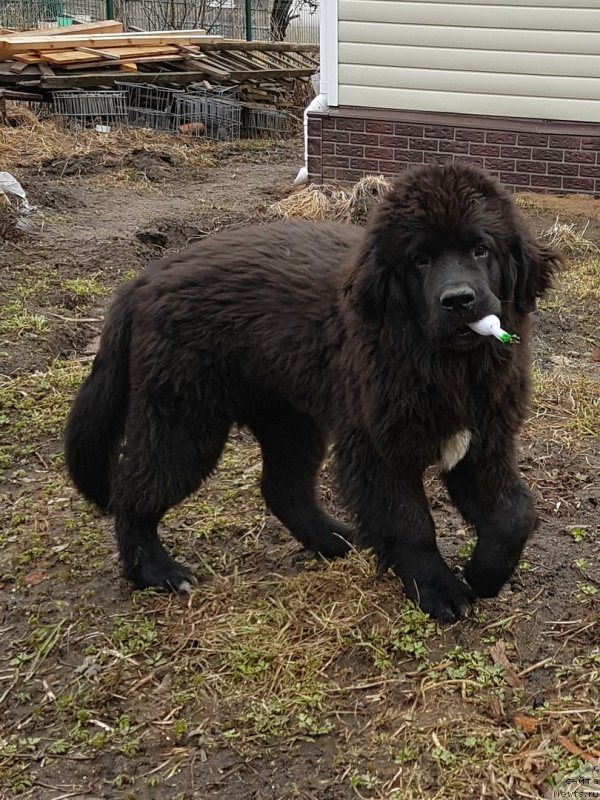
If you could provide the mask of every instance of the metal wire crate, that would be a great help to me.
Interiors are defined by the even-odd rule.
[[[163,111],[147,108],[143,109],[129,108],[128,118],[130,127],[137,128],[146,128],[159,131],[168,132],[172,132],[175,128],[175,121],[173,113],[169,111]]]
[[[115,127],[126,126],[128,121],[127,96],[123,91],[73,91],[53,92],[52,109],[54,115],[63,121],[66,126],[71,129],[80,129],[90,127],[99,124]]]
[[[142,84],[127,82],[116,82],[117,86],[126,93],[129,112],[129,126],[137,128],[148,128],[165,132],[175,131],[177,127],[176,108],[176,98],[184,94],[183,90],[162,87],[151,84]]]
[[[255,105],[245,104],[243,108],[243,134],[244,138],[256,139],[260,138],[265,139],[280,139],[291,135],[292,131],[291,118],[289,112],[275,109],[271,109]]]
[[[172,112],[173,108],[174,98],[184,93],[183,90],[157,86],[152,84],[148,84],[128,82],[115,82],[115,86],[127,93],[127,101],[130,108],[137,109],[154,109],[159,111]]]
[[[201,122],[204,127],[202,132],[191,131],[192,135],[199,135],[209,139],[224,141],[239,139],[241,135],[241,120],[242,108],[241,103],[234,100],[224,99],[207,93],[199,94],[184,94],[176,99],[178,128],[189,123]]]
[[[211,95],[227,99],[235,100],[238,96],[239,88],[238,84],[228,85],[215,85],[208,89],[201,83],[193,83],[188,86],[187,93],[195,93],[205,95]]]

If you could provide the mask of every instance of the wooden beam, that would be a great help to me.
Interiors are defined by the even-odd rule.
[[[113,60],[109,61],[96,61],[92,63],[80,64],[70,64],[64,65],[63,69],[70,71],[96,69],[114,69],[125,63],[152,63],[156,62],[168,65],[175,62],[184,60],[186,56],[180,55],[174,55],[160,55],[136,57],[133,60],[131,56],[121,58],[117,61]]]
[[[199,34],[195,31],[175,31],[171,32],[160,31],[156,32],[87,35],[43,36],[33,36],[20,39],[12,40],[7,37],[0,37],[0,60],[7,60],[13,55],[34,50],[41,51],[72,49],[78,47],[89,47],[99,49],[122,46],[147,45],[185,44],[214,43],[221,41],[220,37],[208,37]]]
[[[18,81],[16,85],[21,86],[38,86],[44,90],[58,90],[74,88],[83,88],[103,86],[110,86],[114,81],[122,80],[124,74],[118,70],[107,70],[103,71],[71,75],[57,75],[53,78],[44,78],[40,81]],[[144,72],[132,73],[128,77],[128,81],[162,84],[168,83],[184,84],[198,82],[204,78],[205,74],[200,71],[187,71],[183,72]]]
[[[55,75],[54,71],[48,63],[40,62],[38,66],[40,71],[44,77],[54,77]]]
[[[9,68],[10,72],[15,74],[19,74],[28,67],[28,62],[14,62]]]
[[[123,32],[123,23],[113,20],[91,22],[74,24],[70,26],[53,28],[41,30],[34,30],[22,31],[10,34],[5,37],[12,41],[26,39],[35,36],[62,36],[74,34],[81,35],[109,33],[116,34]]]
[[[0,99],[4,99],[25,101],[40,102],[44,99],[42,95],[31,93],[22,92],[5,89],[0,89]]]
[[[261,80],[265,78],[291,78],[311,76],[315,71],[310,68],[301,68],[297,69],[277,69],[246,71],[236,71],[232,70],[229,74],[231,80],[238,81],[252,79],[256,79]]]
[[[42,60],[41,56],[37,54],[33,53],[22,53],[18,54],[15,54],[14,59],[15,61],[22,62],[28,64],[32,64],[37,63]]]
[[[308,53],[317,53],[320,45],[301,43],[258,41],[248,41],[229,39],[223,39],[222,41],[213,43],[208,41],[201,43],[202,49],[209,50],[238,50],[243,51],[252,50],[266,52],[285,52]]]
[[[94,48],[82,47],[78,47],[75,52],[87,53],[96,56],[100,58],[109,60],[113,59],[115,60],[119,60],[120,56],[116,55],[108,50],[99,50]]]
[[[77,50],[44,52],[40,53],[41,60],[54,65],[61,66],[96,64],[102,60],[117,61],[122,60],[133,61],[140,57],[161,55],[166,58],[179,55],[179,50],[172,46],[161,46],[151,47],[125,47],[100,50],[89,48],[78,48]]]

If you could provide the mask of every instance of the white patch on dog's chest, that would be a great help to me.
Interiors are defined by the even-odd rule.
[[[438,466],[444,472],[448,472],[454,468],[465,456],[469,449],[471,441],[471,433],[467,428],[456,433],[448,439],[442,444]]]

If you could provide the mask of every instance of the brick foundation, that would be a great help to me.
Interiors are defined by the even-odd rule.
[[[576,192],[600,196],[600,126],[586,123],[570,123],[539,120],[478,117],[343,107],[310,114],[308,124],[308,164],[309,180],[314,183],[353,183],[367,174],[394,175],[413,164],[450,161],[474,163],[494,174],[511,190],[566,194]]]

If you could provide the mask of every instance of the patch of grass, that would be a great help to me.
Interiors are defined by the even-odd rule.
[[[561,444],[567,448],[575,450],[585,448],[588,441],[592,446],[594,438],[600,435],[600,382],[593,377],[584,373],[571,374],[558,371],[544,372],[534,365],[532,373],[533,385],[532,407],[533,413],[525,428],[525,436],[530,438],[542,436],[547,439]]]
[[[518,207],[525,211],[540,212],[544,210],[543,205],[530,196],[526,196],[518,194],[514,196],[514,201]]]
[[[97,277],[79,277],[72,279],[68,279],[62,282],[63,289],[68,293],[79,303],[90,302],[95,298],[104,295],[108,294],[113,290],[98,282]]]
[[[47,370],[13,378],[0,379],[0,404],[7,419],[5,423],[16,436],[21,445],[36,445],[49,436],[58,437],[61,432],[71,402],[81,382],[89,370],[89,366],[73,361],[57,361]]]
[[[47,332],[48,328],[47,321],[43,315],[30,312],[21,300],[17,299],[4,305],[0,310],[0,335],[13,335],[17,337],[27,333],[37,335],[41,335]]]
[[[575,310],[578,302],[587,301],[594,303],[600,301],[600,255],[596,253],[587,257],[578,257],[568,261],[566,266],[556,278],[555,288],[548,293],[547,297],[540,301],[540,308],[545,310],[562,309],[571,312]]]

